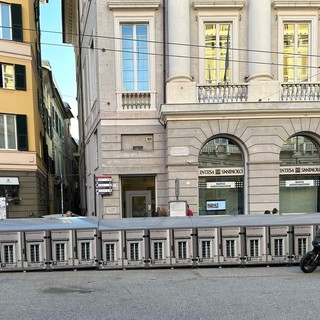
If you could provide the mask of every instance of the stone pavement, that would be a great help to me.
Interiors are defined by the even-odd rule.
[[[1,320],[83,319],[89,320],[100,319],[138,320],[199,319],[277,319],[317,319],[320,315],[319,289],[320,268],[311,274],[303,274],[298,266],[276,267],[218,268],[129,270],[95,271],[91,270],[71,271],[0,273],[1,286],[0,297],[1,304],[0,315]]]

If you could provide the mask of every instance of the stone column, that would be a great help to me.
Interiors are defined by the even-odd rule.
[[[248,41],[249,81],[254,80],[268,80],[272,78],[271,73],[271,4],[270,0],[248,0]]]
[[[185,103],[189,102],[194,103],[196,102],[196,87],[192,80],[190,73],[190,56],[191,52],[190,45],[190,6],[189,1],[183,0],[168,0],[167,8],[168,12],[168,19],[167,23],[168,33],[168,53],[169,57],[168,60],[169,64],[168,67],[167,100],[168,103]]]
[[[248,88],[248,102],[267,101],[279,101],[280,99],[281,86],[279,81],[269,81],[273,79],[271,72],[271,0],[248,0],[248,72],[249,76],[247,80],[250,84]]]
[[[189,1],[183,0],[168,0],[168,36],[169,72],[169,80],[176,77],[190,79],[190,18]]]

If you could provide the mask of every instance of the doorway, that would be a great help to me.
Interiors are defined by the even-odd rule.
[[[126,204],[125,217],[128,218],[150,217],[152,216],[151,205],[151,191],[127,191],[126,194]]]
[[[123,218],[131,218],[148,217],[152,217],[155,210],[155,176],[121,176],[122,194],[122,214]]]

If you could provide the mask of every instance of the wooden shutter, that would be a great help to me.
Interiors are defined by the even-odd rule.
[[[24,65],[20,65],[16,64],[14,70],[15,68],[15,86],[16,90],[22,90],[26,91],[26,68]]]
[[[23,151],[28,151],[28,142],[27,123],[27,116],[25,115],[17,115],[16,118],[17,136],[18,146],[18,150]]]
[[[12,31],[12,40],[23,42],[23,34],[22,15],[22,8],[21,4],[11,4],[11,11]]]

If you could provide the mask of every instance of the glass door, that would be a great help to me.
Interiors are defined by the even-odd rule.
[[[151,191],[127,191],[126,194],[126,212],[125,217],[129,218],[150,217],[151,217]]]

